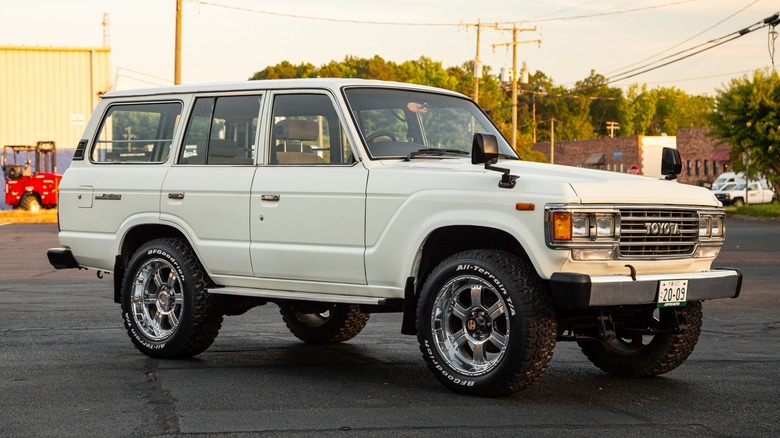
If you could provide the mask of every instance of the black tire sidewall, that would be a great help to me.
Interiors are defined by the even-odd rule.
[[[515,363],[523,358],[525,347],[522,339],[528,338],[528,327],[523,323],[527,320],[522,308],[515,308],[516,296],[511,290],[517,281],[489,263],[475,258],[449,259],[437,268],[426,281],[422,291],[418,312],[418,338],[424,356],[430,367],[440,381],[446,386],[459,392],[469,392],[480,393],[502,384],[513,370]],[[436,299],[441,289],[449,280],[462,275],[475,276],[488,282],[500,295],[509,314],[509,326],[510,334],[505,353],[498,364],[486,374],[479,376],[470,376],[462,374],[448,364],[436,347],[431,327],[431,313]]]
[[[156,240],[143,245],[130,259],[123,282],[121,297],[121,304],[123,321],[134,344],[144,353],[153,357],[165,357],[179,347],[179,339],[185,336],[185,332],[192,318],[194,302],[194,286],[192,282],[194,275],[191,267],[184,263],[185,257],[176,249],[161,240]],[[146,337],[136,324],[131,303],[132,299],[132,291],[138,270],[146,261],[155,258],[159,258],[167,261],[174,267],[182,283],[182,292],[185,300],[178,326],[172,335],[163,340],[157,341]]]

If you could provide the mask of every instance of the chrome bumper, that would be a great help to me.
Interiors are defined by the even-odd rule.
[[[688,280],[688,301],[696,301],[723,298],[736,298],[740,292],[742,281],[742,275],[740,269],[728,269],[717,269],[706,272],[668,274],[638,275],[634,278],[630,276],[604,276],[592,277],[586,274],[570,273],[556,273],[551,276],[550,281],[551,293],[557,307],[583,308],[601,306],[634,305],[657,303],[659,282],[663,280]]]

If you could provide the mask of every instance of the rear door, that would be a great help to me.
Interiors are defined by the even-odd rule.
[[[254,176],[257,139],[257,130],[262,98],[260,94],[197,97],[189,119],[177,160],[168,173],[163,184],[160,200],[162,219],[175,223],[188,234],[198,252],[201,261],[210,274],[248,276],[253,275],[249,254],[249,219],[251,182]]]

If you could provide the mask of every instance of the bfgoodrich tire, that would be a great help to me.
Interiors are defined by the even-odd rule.
[[[701,302],[690,302],[680,309],[685,328],[678,333],[657,334],[653,336],[633,334],[620,326],[615,327],[617,337],[609,340],[586,341],[579,342],[582,351],[591,362],[603,371],[618,377],[647,377],[662,374],[673,370],[685,362],[693,351],[701,331],[702,319],[702,309]],[[671,331],[674,326],[673,308],[656,309],[645,323],[628,324],[630,329],[642,329],[651,328],[663,331]]]
[[[357,305],[315,303],[303,303],[285,304],[279,303],[280,312],[290,332],[304,342],[314,344],[330,344],[348,341],[358,335],[367,324],[370,314],[362,312]]]
[[[475,250],[456,254],[442,261],[427,277],[419,298],[417,317],[418,340],[422,354],[434,376],[446,387],[457,392],[482,396],[501,396],[521,390],[538,380],[546,369],[552,356],[556,337],[556,320],[548,290],[529,263],[509,253],[492,250]]]
[[[153,240],[141,246],[130,259],[127,267],[122,290],[122,309],[124,324],[133,343],[140,351],[149,356],[159,358],[182,358],[196,355],[206,350],[217,336],[222,320],[218,297],[208,294],[205,289],[206,281],[203,269],[190,247],[182,239],[165,238]]]

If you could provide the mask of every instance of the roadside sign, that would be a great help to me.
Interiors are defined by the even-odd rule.
[[[630,168],[630,173],[636,175],[640,174],[639,173],[639,169],[637,165],[632,165]]]

